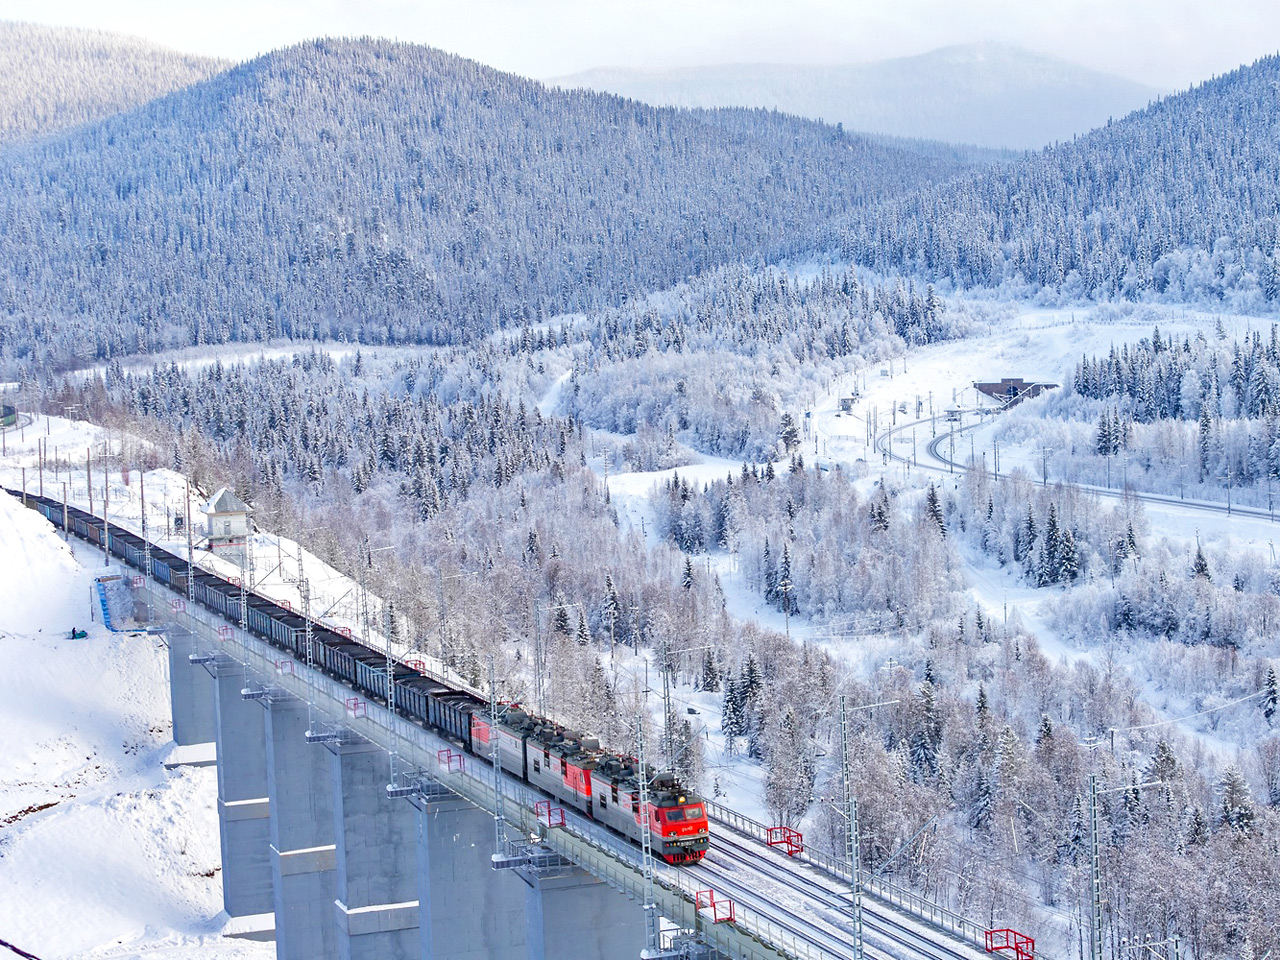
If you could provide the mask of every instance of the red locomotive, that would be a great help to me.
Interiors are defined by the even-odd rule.
[[[549,720],[533,717],[518,708],[509,708],[498,724],[498,746],[503,771],[521,778],[591,818],[638,842],[642,841],[642,817],[648,816],[653,852],[670,864],[693,862],[704,857],[710,840],[707,813],[701,798],[683,788],[672,774],[657,774],[649,767],[650,784],[647,810],[641,811],[639,761],[602,751],[597,740],[567,729]],[[490,743],[491,726],[487,717],[478,712],[471,714],[473,749],[484,757],[483,745]]]

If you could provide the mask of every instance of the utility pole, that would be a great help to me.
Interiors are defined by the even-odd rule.
[[[543,628],[539,612],[535,607],[534,614],[534,697],[537,712],[541,715],[546,713],[544,674],[544,665],[545,657]]]
[[[505,857],[507,853],[506,820],[505,815],[505,795],[502,772],[499,724],[501,716],[497,694],[494,660],[491,656],[488,663],[489,671],[490,701],[489,709],[490,719],[489,731],[491,760],[494,774],[495,816],[495,857]]]
[[[147,513],[145,491],[145,470],[141,470],[140,474],[141,520],[141,528],[142,532],[145,574],[144,575],[149,585],[152,579],[151,546],[148,534]]]
[[[842,768],[842,784],[847,810],[846,852],[850,865],[851,876],[852,910],[854,933],[854,960],[863,960],[861,889],[857,804],[853,791],[849,751],[849,735],[845,695],[840,695],[840,725]]]
[[[671,702],[671,693],[669,653],[668,640],[664,634],[660,650],[663,691],[662,689],[664,718],[663,724],[664,742],[664,748],[667,770],[671,771],[675,770],[674,741],[672,726],[673,717]]]
[[[104,476],[103,550],[104,567],[109,566],[109,546],[110,542],[109,525],[109,471],[104,462],[103,472]]]
[[[442,665],[447,665],[446,652],[446,618],[444,602],[443,577],[442,571],[437,568],[437,604],[440,650],[440,661]]]
[[[642,842],[642,860],[644,871],[644,894],[643,907],[645,919],[647,948],[650,955],[656,955],[660,949],[659,922],[655,896],[649,797],[649,776],[645,759],[643,713],[637,717],[637,740],[639,795]]]
[[[190,495],[190,482],[186,481],[184,501],[185,509],[185,525],[187,544],[188,571],[187,576],[187,598],[189,607],[194,605],[194,549],[193,534],[191,524]]]
[[[1101,883],[1098,838],[1098,819],[1096,774],[1090,774],[1090,792],[1089,805],[1090,827],[1091,869],[1091,925],[1090,960],[1103,960]]]

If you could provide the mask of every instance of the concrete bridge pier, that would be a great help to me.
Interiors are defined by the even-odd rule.
[[[417,867],[417,823],[413,807],[388,795],[389,759],[385,751],[370,742],[351,736],[328,742],[336,850],[336,888],[334,906],[339,960],[418,960],[421,948]]]
[[[214,742],[215,736],[214,698],[213,681],[209,673],[190,660],[191,655],[197,653],[194,634],[179,625],[169,625],[165,631],[168,653],[170,696],[174,742],[180,746],[191,746]]]
[[[277,960],[313,960],[337,956],[336,929],[333,918],[336,883],[336,849],[334,837],[333,793],[328,752],[320,745],[308,743],[309,714],[306,702],[278,694],[262,701],[266,708],[267,790],[269,801],[269,852],[272,878]]]
[[[434,791],[409,797],[417,820],[421,948],[423,960],[522,960],[526,957],[524,887],[510,870],[494,870],[491,857],[495,842],[494,816],[437,786]]]
[[[611,960],[618,957],[638,957],[646,946],[646,932],[642,905],[574,865],[549,870],[517,869],[516,873],[527,883],[525,903],[529,960]]]
[[[273,890],[270,854],[267,754],[264,734],[265,714],[259,704],[244,696],[248,682],[244,665],[220,655],[204,664],[214,679],[214,710],[217,757],[218,807],[221,846],[224,908],[231,918],[273,913]]]

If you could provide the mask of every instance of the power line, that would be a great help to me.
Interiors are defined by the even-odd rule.
[[[1249,700],[1268,692],[1265,688],[1225,703],[1193,714],[1145,724],[1123,728],[1112,728],[1113,732],[1118,732],[1122,733],[1142,730],[1180,722],[1213,713]]]

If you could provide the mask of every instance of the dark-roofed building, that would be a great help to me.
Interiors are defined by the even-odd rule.
[[[1058,388],[1058,384],[1052,383],[1027,383],[1021,378],[1004,378],[997,382],[974,382],[973,386],[980,392],[1001,402],[1006,406],[1011,406],[1023,400],[1037,396],[1045,390]]]

